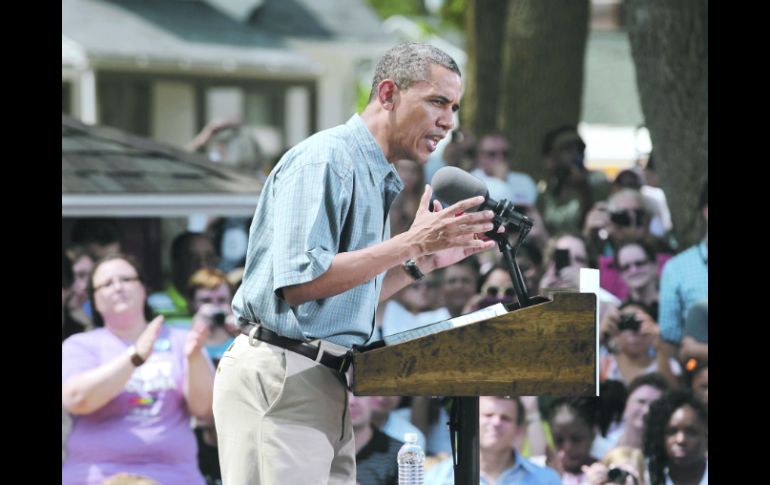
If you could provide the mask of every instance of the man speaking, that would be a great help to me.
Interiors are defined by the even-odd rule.
[[[476,236],[492,229],[492,211],[464,212],[481,204],[484,197],[472,197],[444,209],[437,200],[429,211],[432,189],[427,185],[410,230],[389,239],[389,208],[403,185],[392,163],[405,158],[424,164],[439,142],[453,128],[453,113],[458,110],[463,85],[455,60],[434,46],[406,43],[390,49],[377,64],[368,104],[361,115],[354,115],[343,125],[319,132],[295,146],[283,156],[266,181],[251,224],[243,282],[232,302],[243,331],[220,360],[214,387],[214,412],[224,484],[355,484],[355,450],[344,375],[346,351],[367,341],[373,332],[376,305],[426,273],[452,264],[470,255],[493,247],[495,243]]]

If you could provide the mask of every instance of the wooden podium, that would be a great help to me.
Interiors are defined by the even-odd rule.
[[[359,395],[436,396],[461,396],[460,434],[455,484],[479,484],[478,452],[478,396],[515,395],[596,396],[596,359],[597,345],[596,314],[597,302],[595,293],[554,293],[552,299],[518,309],[484,321],[448,329],[393,345],[353,353],[353,393]],[[458,476],[458,468],[463,464],[462,476]]]

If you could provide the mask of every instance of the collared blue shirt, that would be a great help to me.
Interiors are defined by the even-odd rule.
[[[551,468],[538,466],[515,452],[513,465],[502,472],[496,481],[495,485],[561,485],[561,480],[557,472]],[[450,458],[435,465],[426,471],[424,485],[454,485],[453,464],[452,459]],[[490,485],[487,480],[481,475],[480,485]]]
[[[666,341],[678,344],[681,340],[683,333],[687,312],[693,304],[708,297],[708,248],[704,240],[669,260],[663,270],[661,277],[659,299],[659,323],[661,337]]]
[[[344,124],[318,133],[298,144],[284,155],[266,180],[251,223],[243,282],[233,299],[233,311],[241,320],[260,321],[268,328],[286,337],[301,340],[323,339],[347,347],[362,344],[370,338],[374,328],[374,317],[384,274],[338,295],[290,307],[281,296],[280,289],[314,280],[328,270],[335,255],[339,253],[360,250],[389,239],[390,233],[388,213],[393,200],[404,186],[393,165],[387,161],[381,149],[359,115],[354,115]]]

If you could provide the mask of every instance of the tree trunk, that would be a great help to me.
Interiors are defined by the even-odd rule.
[[[490,130],[501,130],[509,135],[513,148],[512,169],[526,172],[537,179],[543,176],[541,149],[543,136],[552,129],[564,124],[576,125],[579,121],[583,83],[583,70],[589,18],[589,0],[470,0],[466,18],[468,53],[466,88],[461,115],[462,124],[478,135]]]
[[[467,69],[468,82],[464,99],[470,99],[474,101],[469,108],[461,110],[463,125],[477,135],[497,129],[498,108],[502,89],[500,67],[502,63],[502,44],[505,34],[505,21],[508,9],[509,0],[470,0],[466,19],[468,31],[468,43],[467,48],[469,53]]]
[[[498,127],[508,134],[512,142],[514,170],[527,172],[537,179],[544,175],[541,150],[543,137],[549,131],[563,124],[576,125],[580,119],[584,62],[589,20],[589,0],[512,0],[506,21],[506,34],[501,69],[501,101],[498,113]]]
[[[635,65],[641,105],[654,149],[656,169],[670,207],[675,234],[681,250],[698,241],[703,235],[702,219],[697,204],[701,188],[708,175],[708,0],[682,2],[675,0],[658,1],[644,0],[628,0],[627,5],[627,21],[632,53]]]

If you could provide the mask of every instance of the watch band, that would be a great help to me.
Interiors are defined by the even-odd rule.
[[[135,346],[136,345],[131,345],[128,350],[129,351],[131,363],[136,367],[141,366],[145,362],[144,358],[140,356]]]
[[[405,262],[403,266],[409,275],[416,281],[421,280],[425,276],[419,268],[414,260],[410,258],[410,259]]]

